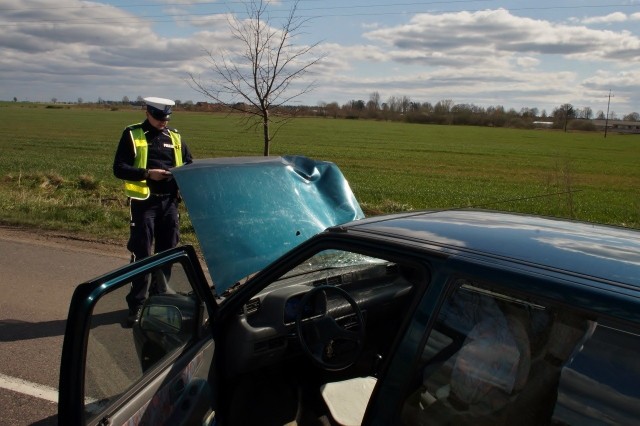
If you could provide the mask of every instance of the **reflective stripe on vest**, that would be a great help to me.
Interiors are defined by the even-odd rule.
[[[133,167],[146,169],[148,153],[148,145],[143,129],[138,125],[134,125],[129,127],[132,142],[135,156],[134,160]],[[124,182],[126,196],[131,198],[143,200],[149,198],[150,192],[146,180],[138,181],[125,181]],[[179,134],[167,129],[171,139],[174,151],[175,167],[183,166],[181,146],[181,139]]]

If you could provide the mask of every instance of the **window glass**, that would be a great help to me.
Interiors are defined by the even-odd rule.
[[[598,325],[590,338],[585,341],[583,346],[562,370],[559,383],[558,400],[554,412],[554,420],[566,424],[578,425],[587,424],[637,424],[640,414],[640,364],[637,360],[640,356],[640,334],[605,325]]]
[[[147,297],[139,315],[139,320],[132,324],[127,323],[129,314],[126,298],[131,286],[129,282],[106,294],[96,303],[91,318],[91,326],[88,338],[85,380],[85,409],[88,421],[98,414],[104,406],[118,398],[143,376],[144,372],[155,365],[165,357],[180,348],[194,336],[197,328],[198,303],[183,267],[179,262],[156,270],[142,278],[148,285]]]
[[[640,416],[640,392],[637,384],[640,379],[640,367],[636,361],[640,355],[640,335],[603,325],[601,320],[531,299],[526,300],[486,288],[481,284],[458,279],[455,289],[442,307],[433,330],[426,341],[412,387],[402,410],[402,422],[407,425],[446,424],[536,425],[545,424],[581,425],[586,424],[630,424]]]
[[[376,265],[383,265],[389,263],[388,261],[372,257],[357,253],[338,250],[326,250],[313,256],[286,273],[284,277],[288,277],[307,274],[319,271],[329,271],[341,268],[347,268],[362,269]],[[327,272],[329,275],[333,272]]]

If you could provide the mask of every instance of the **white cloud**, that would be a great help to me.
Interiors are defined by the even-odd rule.
[[[505,9],[482,11],[416,15],[408,23],[369,31],[364,36],[386,48],[385,61],[423,67],[422,79],[394,79],[397,90],[414,85],[419,88],[410,92],[418,96],[441,96],[463,102],[478,103],[517,104],[535,107],[537,102],[549,108],[567,102],[583,105],[600,101],[608,89],[604,84],[593,84],[601,79],[579,78],[578,73],[584,73],[592,64],[601,62],[620,69],[637,67],[640,56],[640,38],[628,31],[594,30],[581,25],[571,25],[515,16]],[[627,92],[639,92],[638,80],[621,71],[610,75],[610,79],[627,82]],[[381,82],[379,87],[394,87],[393,82]],[[633,103],[628,95],[625,100]]]
[[[355,21],[349,29],[353,41],[327,35],[329,19],[310,26],[311,39],[330,39],[317,48],[327,55],[303,81],[317,80],[318,88],[304,101],[314,104],[316,99],[343,102],[349,99],[363,99],[376,90],[384,97],[406,95],[416,100],[434,102],[443,99],[480,105],[551,108],[567,102],[582,105],[600,101],[610,88],[617,92],[616,102],[627,102],[623,108],[637,110],[640,88],[637,68],[640,61],[640,41],[637,30],[630,24],[610,27],[606,30],[590,28],[585,24],[640,21],[640,13],[626,14],[619,12],[564,23],[515,15],[506,9],[472,12],[424,13],[393,18],[396,24],[384,23],[383,16]],[[221,48],[234,53],[243,52],[227,27],[227,15],[219,13],[189,13],[202,5],[189,2],[192,7],[175,6],[176,2],[167,0],[157,8],[144,8],[143,15],[136,15],[134,6],[119,8],[96,2],[35,0],[28,3],[18,0],[4,0],[0,17],[0,98],[61,99],[68,93],[70,99],[119,99],[125,95],[134,98],[162,88],[162,96],[185,100],[199,96],[184,81],[188,74],[205,75],[208,67],[205,51],[217,52]],[[175,23],[171,14],[180,14]]]
[[[603,16],[592,17],[583,19],[581,23],[588,24],[600,24],[602,23],[607,24],[612,23],[623,22],[627,21],[627,15],[621,12],[616,12]]]
[[[640,98],[640,87],[637,85],[640,80],[640,70],[615,72],[604,70],[599,70],[592,76],[585,79],[582,83],[585,88],[593,89],[607,92],[611,90],[616,99],[615,103],[619,105],[628,101]]]
[[[523,107],[538,107],[542,104],[557,105],[563,103],[559,99],[579,99],[581,95],[575,83],[576,75],[570,72],[542,72],[533,74],[510,70],[505,70],[496,79],[496,69],[490,68],[445,68],[429,72],[395,74],[379,77],[359,78],[352,75],[340,75],[326,82],[335,94],[339,94],[355,99],[360,99],[377,90],[385,101],[389,96],[409,96],[412,100],[422,102],[428,101],[433,103],[443,99],[453,99],[455,103],[472,103],[483,106],[510,104],[514,97],[518,100],[514,106]]]
[[[517,65],[523,68],[534,68],[540,64],[540,60],[536,58],[532,57],[520,57],[516,59],[516,61]]]
[[[22,2],[11,0],[2,6],[6,11],[0,17],[0,54],[3,58],[0,68],[4,80],[17,82],[8,90],[32,92],[29,82],[47,81],[47,91],[58,91],[57,98],[63,98],[65,92],[90,100],[98,97],[118,99],[122,96],[136,97],[146,84],[152,87],[164,86],[185,88],[184,79],[189,71],[203,68],[206,64],[202,59],[203,49],[228,43],[228,32],[198,32],[187,38],[162,36],[155,32],[151,22],[142,19],[124,10],[107,5],[66,0],[57,1],[54,8],[50,2],[41,1],[30,2],[27,10]]]
[[[205,27],[211,30],[228,32],[228,23],[234,16],[227,14],[210,14],[208,15],[203,15],[192,17],[188,19],[188,23],[196,27]]]
[[[630,59],[640,59],[640,39],[632,33],[595,30],[580,26],[571,26],[515,16],[505,9],[471,12],[416,15],[408,24],[371,31],[364,36],[396,49],[396,60],[402,60],[402,55],[406,54],[405,61],[440,65],[444,63],[447,57],[453,58],[452,64],[458,63],[462,55],[474,63],[488,61],[494,56],[511,55],[515,53],[568,56],[572,55],[577,59],[593,60],[598,59],[608,59],[626,62]]]

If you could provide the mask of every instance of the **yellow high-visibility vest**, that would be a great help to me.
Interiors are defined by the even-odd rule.
[[[133,167],[146,169],[148,154],[148,144],[143,130],[140,124],[129,126],[129,128],[135,156]],[[141,181],[124,181],[125,191],[125,195],[128,197],[141,200],[147,199],[150,195],[150,191],[146,179]],[[179,133],[166,129],[169,133],[173,146],[175,162],[175,168],[183,165],[181,146],[181,139]]]

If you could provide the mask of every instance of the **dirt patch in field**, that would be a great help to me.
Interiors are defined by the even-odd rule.
[[[0,225],[0,239],[34,243],[51,246],[69,248],[100,254],[129,258],[130,254],[126,248],[126,241],[102,241],[95,238],[65,232],[45,230],[31,228]]]

